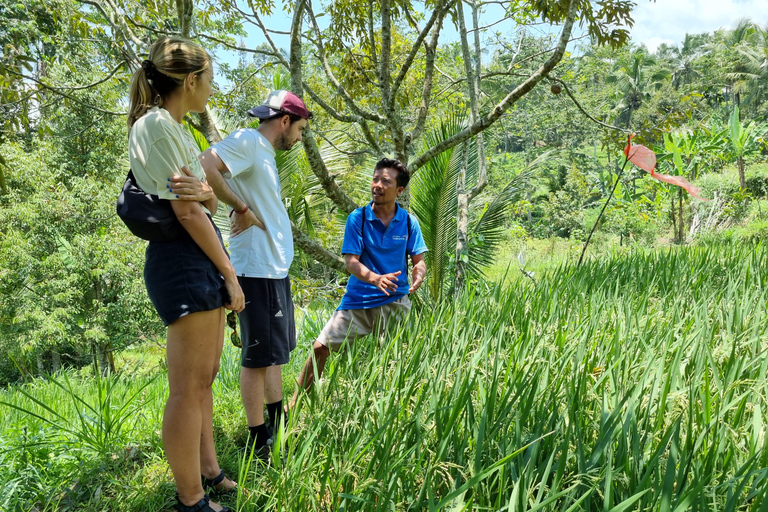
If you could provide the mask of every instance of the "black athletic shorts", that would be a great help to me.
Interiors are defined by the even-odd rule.
[[[296,346],[296,339],[294,315],[294,308],[291,295],[291,285],[288,277],[280,279],[238,277],[239,282],[245,296],[245,309],[238,314],[241,328],[242,351],[241,366],[249,368],[260,368],[288,364],[290,357],[290,353]]]

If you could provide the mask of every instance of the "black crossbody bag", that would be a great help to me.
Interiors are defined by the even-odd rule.
[[[148,194],[140,188],[133,173],[129,171],[123,188],[118,198],[116,207],[118,216],[134,235],[147,241],[171,241],[182,235],[185,231],[175,214],[169,200],[160,198],[156,195]]]

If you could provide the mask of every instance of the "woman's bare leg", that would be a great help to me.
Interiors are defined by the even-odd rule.
[[[182,317],[168,327],[167,357],[168,361],[169,395],[164,412],[162,434],[164,449],[176,482],[179,499],[185,505],[193,505],[204,497],[200,476],[202,426],[205,415],[203,411],[206,403],[210,404],[212,377],[220,351],[223,328],[221,324],[222,309],[217,310],[198,312]],[[220,508],[212,502],[211,507]]]
[[[201,475],[212,480],[220,474],[221,469],[218,462],[214,444],[212,420],[213,412],[213,405],[212,390],[210,386],[205,394],[202,409],[203,418],[201,428],[200,453],[200,459]],[[225,315],[225,311],[222,307],[220,310],[219,337],[215,358],[215,364],[210,379],[210,385],[212,385],[219,370],[221,353],[223,348]],[[237,486],[231,479],[227,478],[217,486],[220,489],[232,489]]]

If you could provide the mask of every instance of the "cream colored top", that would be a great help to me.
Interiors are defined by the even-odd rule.
[[[167,189],[168,178],[174,175],[185,176],[180,167],[184,166],[205,183],[205,174],[197,157],[200,151],[191,135],[182,125],[175,120],[167,110],[153,106],[130,128],[129,141],[129,153],[130,167],[139,186],[147,193],[158,195],[160,198],[174,200],[178,198]]]

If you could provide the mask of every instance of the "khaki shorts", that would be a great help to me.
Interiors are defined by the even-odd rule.
[[[334,351],[338,350],[345,341],[352,343],[373,332],[382,335],[388,324],[405,316],[412,309],[409,297],[405,295],[397,300],[379,307],[368,309],[336,310],[331,318],[326,324],[317,339],[318,342]]]

